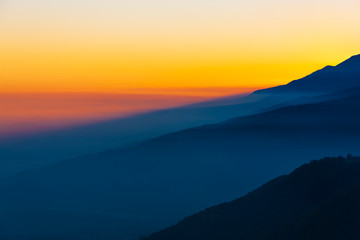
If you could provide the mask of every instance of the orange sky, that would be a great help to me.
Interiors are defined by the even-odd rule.
[[[326,65],[335,65],[353,55],[360,53],[360,4],[359,0],[214,0],[106,0],[67,0],[2,0],[0,6],[0,134],[11,133],[62,126],[156,109],[170,107],[221,96],[235,94],[286,83],[304,76]]]
[[[136,89],[148,89],[147,93],[162,91],[169,88],[173,92],[177,89],[183,93],[185,88],[259,88],[281,84],[303,76],[328,64],[336,64],[360,51],[360,29],[358,25],[360,21],[360,2],[356,0],[296,0],[292,1],[276,0],[233,1],[177,0],[172,1],[156,0],[150,2],[144,0],[104,1],[100,0],[46,1],[5,0],[0,3],[0,92],[132,92]]]
[[[7,137],[39,132],[44,130],[60,128],[87,123],[96,122],[109,119],[129,116],[138,113],[153,110],[168,108],[205,100],[204,97],[178,95],[130,94],[87,93],[0,93],[0,107],[1,111],[0,126],[0,140]]]

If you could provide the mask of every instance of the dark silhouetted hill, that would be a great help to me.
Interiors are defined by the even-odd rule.
[[[313,161],[309,164],[304,165],[288,175],[279,177],[269,182],[258,189],[237,200],[210,208],[192,216],[186,218],[174,226],[166,229],[145,239],[150,240],[216,240],[220,239],[233,240],[303,240],[322,239],[337,240],[348,239],[352,240],[359,239],[360,233],[360,158],[353,157],[341,158],[328,158],[318,161]]]
[[[290,239],[295,240],[303,240],[301,239],[314,240],[322,239],[337,240],[345,239],[350,240],[355,240],[359,239],[360,233],[360,187],[356,187],[348,192],[333,199],[317,209],[303,217],[291,223],[285,225],[278,230],[263,239],[264,240],[286,240]]]

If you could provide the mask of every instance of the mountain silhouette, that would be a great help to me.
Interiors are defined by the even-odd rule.
[[[260,95],[246,96],[241,95],[227,98],[223,98],[176,108],[162,110],[145,113],[125,118],[115,119],[89,124],[38,133],[33,135],[14,138],[0,138],[0,176],[8,176],[15,173],[50,164],[69,158],[75,157],[85,153],[96,152],[135,144],[146,139],[160,136],[172,132],[205,124],[220,122],[233,117],[248,115],[264,111],[264,109],[280,103],[284,100],[288,101],[289,97],[283,98],[281,96],[270,99],[264,99],[264,96]]]
[[[234,117],[250,115],[290,105],[296,105],[316,102],[338,98],[330,93],[360,86],[359,80],[360,72],[360,55],[356,55],[335,67],[327,67],[299,80],[291,82],[288,85],[257,91],[249,95],[241,95],[222,98],[182,107],[146,113],[126,118],[109,120],[97,123],[41,133],[16,139],[4,139],[0,137],[0,176],[7,176],[19,172],[51,164],[68,158],[72,158],[85,153],[97,152],[128,145],[176,131],[205,124],[217,123]]]
[[[294,93],[314,94],[323,93],[327,93],[346,89],[360,86],[360,54],[354,56],[334,67],[332,66],[327,66],[322,69],[315,72],[301,79],[297,80],[291,82],[286,85],[279,86],[267,89],[257,91],[256,93],[269,94]]]
[[[360,154],[359,146],[360,138],[360,87],[350,89],[340,89],[336,92],[293,99],[281,106],[282,101],[272,101],[280,104],[278,108],[266,111],[270,106],[264,108],[263,112],[253,115],[235,118],[219,123],[192,128],[153,138],[131,146],[118,148],[67,160],[0,179],[0,237],[12,239],[67,239],[72,235],[77,235],[76,240],[85,239],[91,234],[115,231],[117,238],[130,239],[142,234],[148,234],[175,223],[184,217],[206,207],[237,198],[272,178],[287,173],[309,159],[316,159],[326,155],[342,155],[348,153]],[[260,101],[275,99],[278,95],[266,95]],[[315,103],[304,103],[303,98],[311,98]],[[295,99],[303,103],[292,106]]]
[[[71,235],[79,232],[98,231],[112,227],[127,236],[135,236],[159,230],[200,209],[236,198],[274,177],[288,172],[309,159],[315,159],[322,155],[339,155],[351,152],[359,155],[360,129],[360,92],[350,97],[317,103],[286,107],[252,116],[233,119],[222,123],[198,127],[159,137],[125,149],[122,148],[69,160],[0,180],[0,189],[2,193],[0,215],[1,229],[9,236],[17,236],[21,230],[26,239],[38,239],[39,235],[47,239],[52,239],[60,233]],[[74,221],[74,215],[79,219],[92,219],[92,221]],[[9,221],[9,219],[23,219],[23,221]],[[69,222],[74,223],[68,227]]]
[[[358,239],[360,232],[359,226],[360,222],[360,157],[350,157],[346,158],[326,158],[319,161],[313,161],[309,164],[305,164],[288,175],[279,177],[271,181],[254,191],[239,199],[210,208],[186,218],[177,224],[145,239],[150,240],[213,240],[217,239],[238,240],[251,240],[328,239],[333,240],[352,239]]]

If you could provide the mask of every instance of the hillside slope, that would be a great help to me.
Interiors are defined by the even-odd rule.
[[[286,85],[257,91],[249,95],[234,96],[182,107],[147,113],[127,118],[110,120],[92,124],[42,133],[37,135],[13,139],[4,139],[0,135],[0,176],[8,176],[18,172],[50,164],[64,159],[78,156],[85,153],[97,152],[121,146],[126,146],[145,139],[159,136],[167,133],[201,125],[220,122],[230,118],[255,114],[290,105],[296,105],[333,99],[338,97],[332,94],[324,96],[326,94],[355,87],[360,87],[360,55],[356,55],[335,67],[327,67],[299,80],[293,81]]]
[[[318,161],[314,161],[299,168],[290,174],[273,180],[245,196],[234,201],[210,208],[185,219],[174,226],[146,238],[146,240],[214,240],[220,239],[233,240],[247,240],[264,239],[268,240],[311,239],[332,239],[336,240],[347,239],[358,239],[360,231],[360,219],[359,215],[360,205],[359,199],[360,195],[360,158],[348,157],[350,158],[329,158]]]
[[[340,240],[344,239],[351,240],[355,240],[359,239],[360,233],[360,186],[358,186],[348,192],[333,199],[312,212],[294,222],[286,224],[277,230],[262,239],[263,240],[286,240],[290,239],[295,240],[300,240],[304,239],[311,240],[323,239],[334,240]]]
[[[360,94],[352,97],[312,104],[288,107],[248,117],[238,118],[219,124],[205,126],[182,131],[147,141],[139,145],[85,156],[6,178],[0,181],[0,190],[3,196],[0,200],[0,220],[9,235],[17,235],[20,229],[28,229],[22,233],[28,237],[43,234],[48,238],[59,233],[68,234],[93,230],[94,223],[73,225],[71,229],[66,228],[67,218],[72,219],[74,213],[86,216],[95,216],[99,213],[114,221],[113,227],[122,231],[135,230],[130,234],[145,234],[162,228],[174,223],[185,216],[206,207],[235,198],[253,189],[269,179],[288,172],[308,159],[318,158],[324,155],[339,155],[349,153],[359,154],[360,130]],[[31,220],[32,228],[25,228],[30,224],[26,220],[14,223],[6,219],[11,216]],[[100,217],[94,225],[100,229],[104,227],[103,222]],[[56,230],[44,233],[44,228]],[[123,223],[132,223],[131,228]],[[60,210],[61,217],[56,217]]]

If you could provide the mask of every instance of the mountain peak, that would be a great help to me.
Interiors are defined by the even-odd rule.
[[[322,69],[321,70],[329,70],[335,67],[331,65],[328,65],[326,66]],[[320,71],[320,70],[319,70]]]
[[[356,54],[358,55],[355,55],[349,58],[349,60],[352,59],[358,59],[356,60],[360,61],[360,54]]]
[[[346,60],[338,65],[338,67],[346,66],[355,67],[355,66],[360,67],[360,54],[356,55],[355,55]]]
[[[335,66],[331,66],[329,65],[321,69],[316,71],[305,77],[291,82],[287,84],[271,88],[256,91],[255,93],[268,94],[303,94],[310,95],[322,93],[328,93],[360,86],[360,54],[353,56],[339,64]]]

